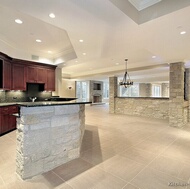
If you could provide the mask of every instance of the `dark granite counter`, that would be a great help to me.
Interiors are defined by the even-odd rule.
[[[91,104],[92,102],[88,100],[84,100],[76,99],[78,100],[64,101],[49,101],[33,102],[20,102],[4,103],[0,103],[0,107],[14,105],[22,106],[26,107],[30,107],[45,106],[49,106],[64,105],[82,104]]]
[[[121,98],[135,99],[144,99],[149,100],[147,99],[154,100],[169,100],[169,97],[114,97],[116,98],[120,98],[123,99]]]
[[[5,103],[0,103],[0,107],[7,106],[16,105],[18,103],[14,102],[8,102],[10,103],[3,102]]]

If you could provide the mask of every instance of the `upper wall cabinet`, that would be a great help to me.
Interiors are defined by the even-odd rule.
[[[36,66],[27,66],[27,78],[26,82],[31,83],[44,83],[44,85],[47,81],[47,70],[44,68]]]
[[[19,59],[15,60],[14,59],[14,64],[17,63],[21,64],[25,66],[24,73],[25,73],[24,76],[25,76],[24,79],[25,86],[26,88],[26,83],[35,83],[44,84],[45,87],[43,88],[47,91],[54,91],[55,89],[55,70],[56,66],[44,64],[29,61],[21,60],[17,60]]]
[[[0,89],[7,90],[27,90],[27,83],[37,83],[44,84],[45,88],[45,90],[50,91],[54,91],[55,89],[55,70],[56,66],[45,64],[39,63],[23,60],[17,59],[13,59],[10,57],[0,52]]]
[[[24,65],[20,64],[13,64],[12,67],[12,90],[21,90],[25,91],[26,89],[26,67]]]
[[[45,85],[45,90],[48,91],[55,91],[55,69],[47,69],[47,83]]]
[[[1,53],[0,54],[0,89],[6,90],[10,90],[11,88],[11,58],[7,56],[3,57]]]

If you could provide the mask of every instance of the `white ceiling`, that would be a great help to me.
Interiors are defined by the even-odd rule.
[[[0,51],[17,58],[30,59],[32,55],[39,56],[39,61],[54,64],[59,64],[64,74],[69,74],[69,78],[104,79],[112,75],[122,76],[125,68],[125,58],[129,58],[128,65],[129,73],[134,81],[167,81],[169,76],[168,63],[180,61],[185,61],[187,66],[190,61],[190,55],[189,51],[190,47],[190,24],[189,20],[190,16],[190,1],[182,0],[174,5],[165,4],[167,0],[162,1],[148,8],[142,10],[136,15],[134,6],[125,0],[87,0],[34,0],[30,1],[22,0],[0,0]],[[17,18],[23,19],[23,25],[18,25],[13,21]],[[53,20],[48,16],[52,11],[56,16]],[[42,40],[41,44],[35,42],[36,37]],[[164,7],[161,14],[157,9],[162,7],[162,2]],[[186,31],[186,35],[180,35],[180,31]],[[84,39],[83,43],[79,43],[79,39]],[[170,0],[170,3],[177,0]],[[152,56],[157,56],[153,60]],[[126,2],[129,4],[121,4]],[[152,10],[156,7],[156,11]],[[51,54],[47,53],[51,50]],[[85,51],[86,55],[82,55]]]

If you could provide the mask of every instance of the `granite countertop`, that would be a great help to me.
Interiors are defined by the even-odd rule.
[[[148,99],[155,100],[153,99],[158,100],[158,99],[161,100],[169,100],[169,97],[118,97],[120,96],[114,98],[127,98],[131,99],[129,98],[133,99],[131,98],[138,99]]]
[[[7,106],[16,105],[18,103],[16,102],[6,102],[8,103],[4,102],[2,103],[0,103],[0,107]]]
[[[32,102],[18,102],[4,103],[0,103],[0,107],[3,106],[17,105],[19,106],[30,107],[45,106],[63,105],[67,105],[80,104],[91,104],[92,102],[87,99],[86,100],[76,99],[78,100],[64,101],[48,101]]]

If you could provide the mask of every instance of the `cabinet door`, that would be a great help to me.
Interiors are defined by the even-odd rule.
[[[3,66],[3,88],[9,90],[11,89],[11,63],[7,61],[4,61]]]
[[[1,119],[1,134],[5,133],[9,131],[9,120],[8,111],[8,107],[2,107],[1,110],[1,117],[0,115]]]
[[[44,83],[44,85],[47,81],[47,69],[43,68],[38,68],[37,72],[38,78],[37,76],[38,83]]]
[[[13,64],[12,67],[12,89],[15,90],[26,90],[26,77],[25,74],[26,76],[25,72],[26,74],[25,70],[25,66],[20,64]]]
[[[45,89],[48,91],[55,91],[55,70],[53,69],[47,69],[47,82],[45,86]]]
[[[26,82],[32,83],[36,83],[37,82],[37,78],[38,74],[37,71],[37,67],[27,66],[27,78]]]
[[[0,135],[2,134],[2,130],[1,117],[2,117],[0,112]]]
[[[14,130],[12,129],[16,129],[16,117],[12,115],[9,115],[9,119],[8,123],[9,123],[8,127],[9,131]]]
[[[16,106],[9,106],[8,109],[9,115],[9,119],[8,123],[9,129],[10,130],[16,129],[16,117],[10,114],[18,113],[18,107]]]
[[[1,114],[1,132],[2,134],[8,132],[9,131],[9,127],[8,122],[9,122],[9,118],[7,114],[3,114],[2,116]]]
[[[6,90],[11,90],[11,64],[10,62],[6,60],[0,59],[0,88]]]

